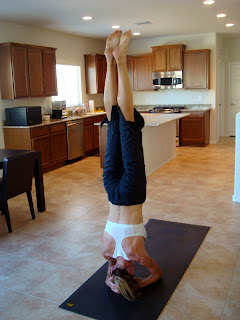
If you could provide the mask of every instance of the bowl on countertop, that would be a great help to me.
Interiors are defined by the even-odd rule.
[[[50,121],[51,115],[42,115],[42,121]]]

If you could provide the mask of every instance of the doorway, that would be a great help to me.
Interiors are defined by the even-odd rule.
[[[229,64],[229,75],[228,104],[228,117],[229,119],[228,124],[229,124],[228,128],[229,136],[235,136],[235,121],[236,115],[240,110],[240,62],[232,62],[230,63]]]

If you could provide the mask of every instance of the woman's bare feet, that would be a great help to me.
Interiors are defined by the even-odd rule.
[[[119,46],[121,35],[122,37],[122,31],[118,30],[115,30],[107,39],[106,44],[106,48],[104,53],[105,53],[106,58],[108,61],[112,61],[113,57],[113,50],[117,47]]]
[[[126,60],[126,53],[131,36],[131,30],[127,30],[124,34],[123,33],[120,39],[119,46],[115,47],[115,49],[113,51],[113,55],[115,58],[117,62],[124,61]]]

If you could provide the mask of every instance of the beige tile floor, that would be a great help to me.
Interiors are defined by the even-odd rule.
[[[8,234],[4,217],[0,215],[0,320],[37,320],[86,319],[88,318],[59,309],[58,305],[70,295],[105,262],[101,255],[101,237],[108,213],[107,199],[102,182],[102,171],[99,166],[99,157],[89,157],[82,160],[45,174],[44,179],[47,211],[36,214],[36,221],[31,221],[26,196],[22,195],[10,200],[9,205],[13,229],[13,234]],[[186,147],[177,149],[177,157],[148,177],[148,196],[144,208],[144,221],[155,218],[172,221],[211,226],[209,233],[161,315],[160,320],[218,320],[240,320],[240,204],[231,202],[234,184],[234,138],[223,138],[217,145],[210,145],[205,148],[194,148]]]

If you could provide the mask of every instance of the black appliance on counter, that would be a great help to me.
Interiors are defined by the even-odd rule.
[[[167,107],[161,106],[157,106],[159,107],[153,107],[150,111],[149,109],[149,113],[179,113],[185,108],[182,106],[165,106]]]
[[[52,110],[52,118],[55,119],[61,119],[62,117],[62,110]]]
[[[41,123],[42,121],[41,106],[33,106],[31,107],[19,107],[7,108],[5,109],[6,117],[6,126],[26,126],[35,125]]]

